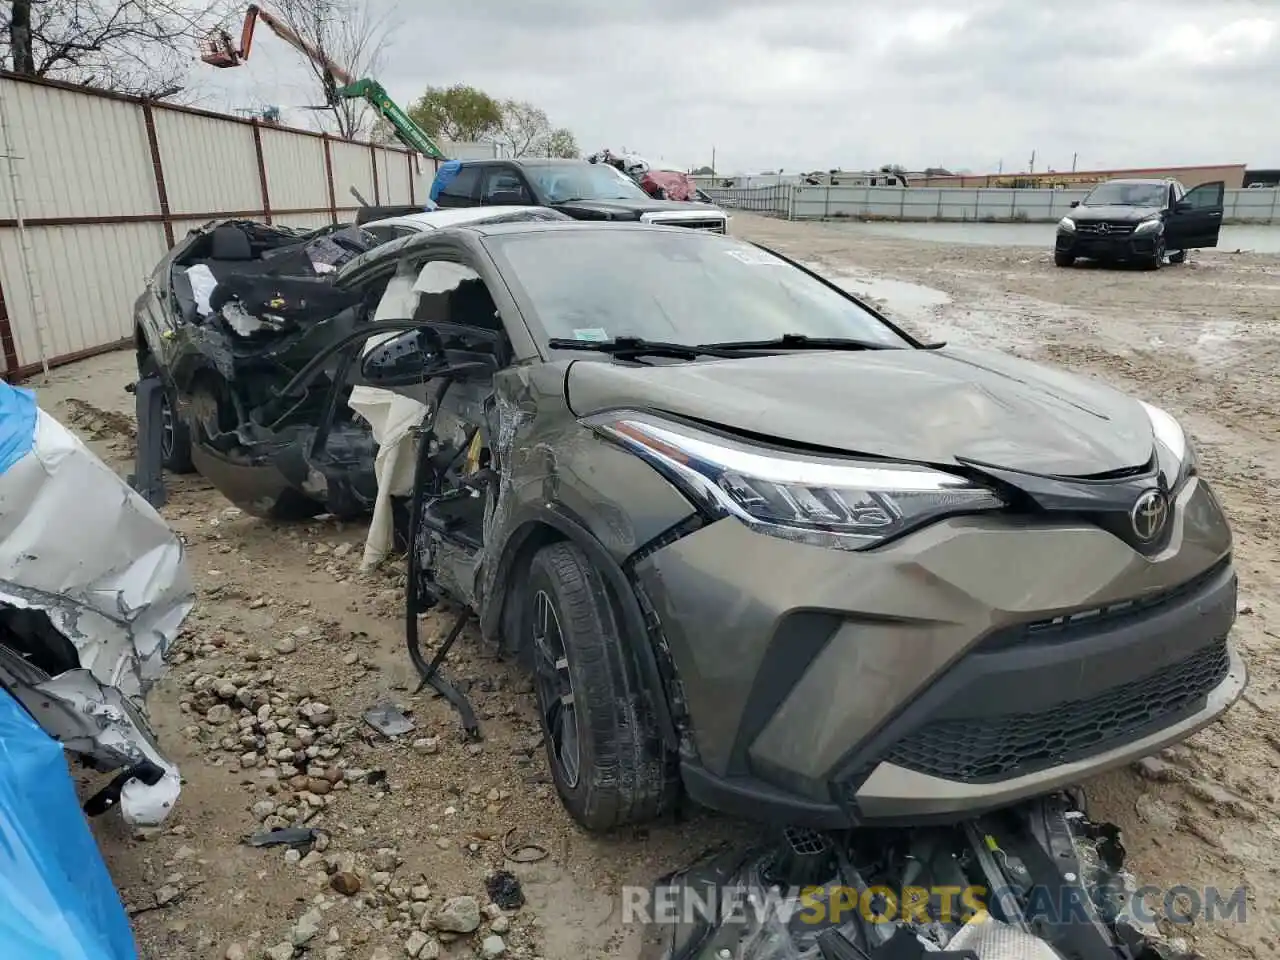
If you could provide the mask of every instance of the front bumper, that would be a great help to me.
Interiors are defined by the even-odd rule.
[[[1179,494],[1169,547],[1150,559],[1101,529],[1080,521],[1019,522],[1000,516],[955,518],[868,554],[832,551],[762,535],[733,520],[722,520],[656,551],[636,565],[637,580],[660,625],[691,732],[683,760],[685,786],[695,799],[728,812],[829,829],[858,823],[953,819],[1067,786],[1184,738],[1221,714],[1242,693],[1247,673],[1228,636],[1236,614],[1236,577],[1230,561],[1230,533],[1208,488],[1195,478]]]
[[[1130,234],[1107,234],[1085,233],[1078,230],[1074,232],[1058,231],[1055,244],[1055,252],[1082,258],[1106,260],[1128,260],[1148,258],[1154,256],[1157,241],[1161,235],[1157,232],[1138,235]]]

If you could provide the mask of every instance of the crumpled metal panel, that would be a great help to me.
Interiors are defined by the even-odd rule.
[[[145,722],[143,703],[147,691],[164,672],[166,655],[195,600],[181,542],[158,513],[54,418],[39,410],[25,452],[0,474],[0,605],[41,612],[74,649],[78,664],[51,676],[16,649],[0,646],[0,675],[49,734],[102,769],[113,770],[149,760],[166,770],[163,778],[152,787],[133,780],[124,788],[120,806],[127,821],[158,824],[167,815],[180,791],[178,769],[161,755]],[[30,392],[6,386],[0,392],[0,421],[8,428],[30,400]]]

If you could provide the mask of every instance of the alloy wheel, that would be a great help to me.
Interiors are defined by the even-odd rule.
[[[552,752],[566,787],[576,787],[581,771],[580,742],[574,691],[560,623],[554,602],[547,592],[539,590],[534,596],[532,605],[533,633],[536,681],[539,686],[540,700],[546,732],[551,739]]]
[[[167,394],[162,392],[160,406],[160,446],[162,457],[166,462],[172,458],[175,445],[175,416],[172,405]]]

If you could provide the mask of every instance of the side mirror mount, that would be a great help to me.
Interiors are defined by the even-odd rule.
[[[1190,211],[1194,208],[1189,201],[1181,200],[1176,203],[1174,207],[1174,213],[1185,213]]]
[[[395,335],[373,348],[362,358],[360,370],[362,378],[369,384],[384,387],[401,386],[420,382],[428,376],[436,363],[435,354],[424,346],[424,333],[420,330],[410,330]]]
[[[458,380],[477,379],[491,377],[498,367],[497,358],[490,353],[450,349],[445,349],[436,337],[431,336],[426,330],[418,329],[397,334],[372,349],[362,358],[360,371],[362,379],[371,386],[388,388],[414,386],[430,378],[448,377]]]
[[[1077,208],[1080,204],[1080,200],[1074,200],[1070,202],[1070,208]]]

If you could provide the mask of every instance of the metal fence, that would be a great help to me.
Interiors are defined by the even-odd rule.
[[[1072,201],[1083,199],[1088,190],[981,188],[919,188],[843,186],[815,186],[782,184],[740,188],[703,188],[717,202],[728,207],[779,216],[790,220],[817,220],[843,218],[874,220],[983,222],[1054,222],[1068,213]],[[1280,224],[1280,189],[1225,190],[1224,222],[1251,224]]]
[[[316,227],[351,218],[358,206],[351,187],[373,204],[411,204],[426,198],[435,163],[399,147],[359,143],[178,106],[154,104],[133,98],[0,74],[0,331],[0,374],[11,380],[117,346],[132,336],[132,305],[159,258],[190,229],[213,219],[237,216],[297,227]]]

